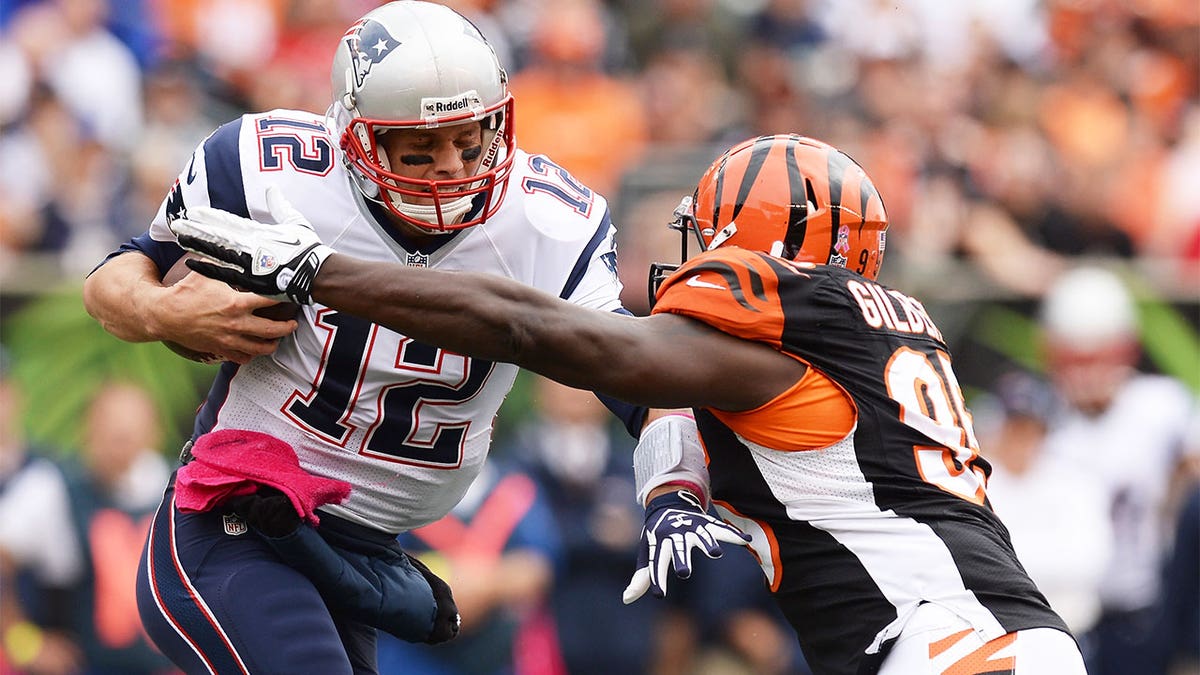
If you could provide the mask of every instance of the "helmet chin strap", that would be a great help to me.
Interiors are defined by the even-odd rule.
[[[411,204],[404,201],[401,194],[388,189],[389,197],[400,212],[412,218],[437,226],[439,222],[438,214],[439,208],[432,204],[427,205]],[[473,195],[465,195],[447,203],[443,203],[440,210],[443,224],[450,225],[458,223],[472,208]]]
[[[465,195],[448,202],[443,202],[440,208],[434,204],[424,205],[407,203],[401,193],[376,186],[376,193],[382,199],[382,192],[386,191],[388,200],[403,214],[413,219],[428,223],[436,227],[439,225],[439,210],[441,214],[441,224],[450,225],[458,223],[467,213],[471,208],[473,195]],[[390,162],[385,152],[379,152],[378,161],[385,170],[391,171]]]

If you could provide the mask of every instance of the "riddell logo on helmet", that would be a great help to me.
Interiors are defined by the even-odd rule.
[[[483,108],[480,98],[476,92],[472,90],[462,95],[444,98],[423,98],[421,102],[422,111],[426,117],[435,117],[467,111],[482,112]]]

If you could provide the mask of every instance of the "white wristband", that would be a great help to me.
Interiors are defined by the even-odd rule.
[[[674,481],[695,485],[701,492],[697,495],[705,506],[710,502],[710,481],[705,459],[705,455],[694,420],[690,415],[670,414],[653,421],[643,430],[633,454],[637,497],[640,504],[645,505],[648,495],[655,488]]]

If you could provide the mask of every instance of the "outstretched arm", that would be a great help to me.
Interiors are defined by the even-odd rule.
[[[665,313],[642,318],[584,308],[510,279],[477,273],[440,271],[356,259],[338,254],[323,243],[301,215],[292,208],[274,185],[266,190],[266,200],[277,224],[265,224],[207,207],[196,207],[170,225],[181,245],[207,258],[187,261],[188,266],[206,275],[258,293],[306,304],[315,300],[331,308],[363,318],[419,340],[474,357],[513,363],[568,385],[607,394],[634,404],[658,408],[707,407],[740,412],[762,405],[797,382],[806,366],[766,345],[733,337],[698,321]]]
[[[708,407],[735,411],[756,408],[795,383],[804,372],[804,366],[767,346],[735,338],[692,319],[665,314],[641,318],[583,308],[517,282],[486,274],[429,270],[384,263],[371,263],[335,253],[321,267],[312,289],[314,299],[329,307],[365,318],[422,341],[480,358],[510,362],[574,387],[604,392],[630,402],[659,408]]]

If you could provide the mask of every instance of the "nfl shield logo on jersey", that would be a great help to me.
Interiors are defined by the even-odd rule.
[[[230,536],[239,536],[248,532],[248,525],[243,519],[235,514],[226,514],[222,516],[223,522],[223,528],[226,534]]]
[[[409,253],[407,256],[406,263],[408,266],[427,267],[429,263],[429,256],[421,253]]]

